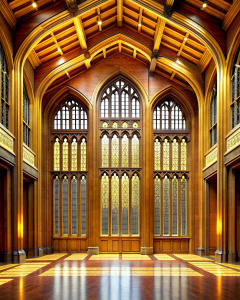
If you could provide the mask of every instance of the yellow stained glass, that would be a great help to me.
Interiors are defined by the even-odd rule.
[[[138,168],[139,166],[139,140],[136,134],[135,134],[132,139],[132,167],[134,168]]]
[[[182,176],[181,181],[181,204],[182,226],[182,236],[186,236],[187,234],[187,205],[187,190],[186,192],[187,186],[187,182],[185,176]]]
[[[160,168],[160,147],[161,145],[158,139],[157,138],[154,142],[154,160],[155,164],[154,169],[156,170],[160,170],[161,166]]]
[[[84,137],[81,142],[81,171],[86,171],[87,161],[87,157],[86,140]]]
[[[121,188],[122,192],[122,234],[124,235],[128,235],[129,232],[128,231],[129,213],[129,179],[126,173],[125,172],[122,178],[122,184]]]
[[[118,235],[119,233],[119,178],[115,173],[111,179],[111,187],[112,193],[111,191],[112,197],[112,234],[114,235]]]
[[[113,128],[117,128],[118,126],[117,122],[114,122],[112,126]]]
[[[104,235],[108,234],[108,218],[109,200],[109,179],[105,172],[105,174],[102,176],[101,183],[101,187],[102,212],[102,234]]]
[[[163,170],[169,170],[169,143],[167,139],[165,139],[163,145]]]
[[[133,128],[138,128],[139,126],[137,122],[134,122],[133,124]]]
[[[186,170],[187,168],[187,147],[185,139],[182,139],[181,146],[181,170]]]
[[[132,234],[139,234],[139,229],[138,231],[139,223],[139,179],[136,173],[135,173],[132,179]]]
[[[161,217],[161,181],[159,177],[157,176],[156,175],[154,182],[155,180],[155,235],[160,235],[161,233],[161,221],[160,223]]]
[[[128,148],[129,150],[128,138],[126,134],[125,134],[122,139],[122,167],[128,167],[129,165],[128,156],[129,158],[129,153]]]
[[[169,235],[169,179],[166,175],[165,178],[163,180],[163,234],[165,235]]]
[[[122,125],[123,128],[128,128],[128,123],[126,122],[125,121]]]
[[[68,142],[66,138],[65,137],[63,144],[63,171],[68,171]]]
[[[119,167],[119,140],[116,134],[115,134],[112,139],[112,167]]]
[[[59,171],[60,169],[60,147],[59,140],[57,137],[54,144],[54,171]]]
[[[71,155],[72,153],[71,162],[71,167],[72,171],[77,171],[77,142],[75,138],[74,138],[72,142],[71,148],[72,146],[72,151]]]
[[[108,139],[107,135],[104,135],[102,139],[102,167],[109,167],[109,137]]]
[[[107,128],[108,127],[108,123],[107,122],[103,122],[102,126],[103,128]]]
[[[173,139],[172,146],[172,170],[178,170],[178,141],[175,139]]]
[[[172,235],[178,235],[178,180],[175,175],[174,178],[172,180]]]

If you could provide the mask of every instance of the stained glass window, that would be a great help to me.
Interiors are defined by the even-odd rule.
[[[79,129],[79,108],[78,106],[74,106],[73,108],[72,106],[72,129]],[[82,114],[82,111],[81,112]]]
[[[139,234],[139,196],[139,179],[136,173],[135,173],[132,179],[132,234],[135,235]]]
[[[210,147],[211,147],[217,143],[217,98],[216,81],[213,85],[211,96],[210,111]]]
[[[77,235],[77,198],[78,200],[77,193],[77,180],[75,176],[74,176],[72,180],[72,235]]]
[[[87,184],[86,177],[84,176],[82,176],[81,181],[81,233],[82,235],[86,235],[87,221]]]
[[[164,139],[163,148],[163,170],[169,170],[169,143],[168,139]]]
[[[154,180],[155,184],[155,219],[155,235],[160,235],[161,233],[161,221],[160,223],[161,215],[161,181],[159,177],[157,175]]]
[[[55,235],[59,235],[59,189],[59,180],[57,176],[56,177],[54,180],[54,233]]]
[[[54,171],[59,171],[60,169],[60,145],[59,140],[57,137],[54,144]]]
[[[181,146],[181,170],[187,170],[187,145],[185,139],[182,139]]]
[[[25,86],[23,86],[23,142],[28,146],[30,146],[30,103],[27,92]]]
[[[86,171],[87,165],[87,149],[86,140],[84,137],[81,142],[81,171]]]
[[[119,166],[119,140],[116,134],[114,134],[112,140],[112,167],[118,168]]]
[[[118,235],[119,233],[119,180],[118,176],[114,173],[113,177],[111,178],[112,202],[112,235]]]
[[[120,77],[110,83],[103,91],[100,102],[100,112],[99,129],[101,137],[101,160],[99,170],[105,172],[104,168],[110,168],[111,174],[109,177],[109,188],[103,189],[105,181],[102,176],[101,187],[101,194],[108,189],[109,205],[106,209],[102,202],[102,226],[101,235],[117,236],[126,235],[124,236],[139,235],[139,190],[140,182],[139,177],[134,175],[136,170],[134,168],[141,172],[140,159],[140,138],[141,134],[140,107],[140,103],[138,95],[134,88],[126,81]]]
[[[102,177],[101,182],[101,190],[102,208],[102,234],[104,235],[108,235],[108,228],[109,230],[108,224],[108,220],[109,202],[109,179],[107,175],[105,173]]]
[[[175,175],[172,180],[172,235],[178,235],[178,180]]]
[[[169,207],[170,203],[169,202],[169,179],[166,175],[165,178],[163,180],[163,234],[165,235],[169,235],[170,231],[169,230]]]
[[[68,233],[68,180],[66,176],[65,176],[63,180],[63,193],[62,191],[63,197],[63,213],[62,211],[63,217],[63,235],[67,235]]]
[[[172,146],[172,170],[178,170],[178,141],[175,139],[173,139]]]
[[[2,46],[0,42],[0,70],[1,74],[0,78],[1,94],[1,101],[0,112],[1,124],[7,128],[9,127],[9,77],[7,67],[6,59],[3,47]]]
[[[154,144],[154,169],[156,170],[160,170],[161,166],[160,165],[160,150],[161,145],[158,139],[155,139]]]
[[[85,110],[81,107],[80,113],[81,117],[81,129],[87,129],[87,114]]]
[[[127,168],[129,164],[128,160],[129,158],[129,153],[128,148],[129,150],[128,138],[126,134],[124,134],[122,138],[122,167]]]
[[[122,178],[122,234],[124,235],[128,235],[129,233],[129,224],[128,226],[129,220],[129,179],[126,173],[125,172]]]
[[[71,156],[72,154],[71,161],[71,170],[73,171],[77,171],[77,142],[75,137],[72,142],[71,149],[72,147],[72,151]]]
[[[68,141],[66,137],[63,142],[63,171],[68,171]]]
[[[108,139],[107,135],[104,135],[102,139],[102,167],[108,167],[109,165],[109,137]]]
[[[186,190],[187,184],[185,176],[182,176],[181,183],[181,209],[182,229],[182,236],[186,236],[187,234],[187,210],[186,195],[187,191]]]
[[[170,129],[173,130],[185,130],[186,128],[186,120],[184,115],[183,114],[181,109],[174,101],[170,100],[167,100],[162,103],[156,106],[153,113],[153,129],[156,130],[161,130],[159,129],[166,130]]]
[[[139,140],[136,134],[134,134],[132,140],[132,167],[134,168],[138,168],[139,166]]]

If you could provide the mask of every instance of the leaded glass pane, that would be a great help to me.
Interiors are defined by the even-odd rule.
[[[102,167],[108,167],[109,165],[109,137],[108,139],[107,135],[104,135],[102,139]]]
[[[238,68],[237,71],[237,79],[236,77],[237,83],[236,91],[237,93],[237,99],[240,95],[240,68]]]
[[[174,178],[172,180],[172,235],[178,235],[178,180],[175,175]]]
[[[231,108],[232,112],[232,128],[236,127],[235,126],[235,108],[234,103]]]
[[[237,124],[239,124],[240,118],[240,99],[238,99],[236,104],[237,116],[236,115],[237,119]]]
[[[186,170],[187,168],[187,145],[185,139],[182,139],[181,146],[181,170]]]
[[[115,91],[111,96],[111,116],[114,118],[119,117],[119,95],[117,91]]]
[[[74,178],[72,180],[72,234],[75,235],[77,234],[77,181],[74,175]]]
[[[178,141],[175,139],[173,139],[172,146],[172,170],[178,170]]]
[[[165,176],[165,178],[163,180],[163,235],[168,235],[170,234],[169,227],[169,192],[169,180],[167,176]]]
[[[161,166],[160,168],[160,149],[161,145],[158,139],[157,138],[154,142],[154,169],[156,170],[160,170]]]
[[[68,142],[66,138],[65,138],[63,142],[63,171],[68,171]]]
[[[101,182],[101,191],[102,209],[102,235],[108,235],[108,220],[109,202],[109,179],[107,175],[105,173],[102,177]]]
[[[169,141],[166,139],[164,139],[163,146],[163,170],[169,170]]]
[[[81,142],[81,171],[86,171],[87,165],[87,147],[86,140],[84,137]]]
[[[169,111],[168,107],[164,104],[162,107],[161,115],[162,123],[162,129],[169,129]]]
[[[129,96],[127,92],[123,91],[121,95],[121,101],[122,117],[129,117]]]
[[[160,107],[158,106],[154,109],[153,118],[153,129],[155,130],[159,130],[160,128]]]
[[[78,106],[74,106],[72,109],[72,129],[75,130],[75,129],[79,129],[79,108]]]
[[[232,102],[234,102],[235,98],[235,78],[236,78],[234,74],[232,77]]]
[[[86,234],[87,222],[87,184],[85,176],[82,176],[81,183],[81,234],[84,235]]]
[[[54,171],[59,171],[60,169],[60,145],[59,140],[57,137],[54,144]]]
[[[119,179],[117,175],[115,174],[114,174],[111,180],[111,184],[112,204],[112,235],[118,235],[119,233]]]
[[[59,235],[59,180],[60,179],[56,178],[54,180],[54,233],[55,235]]]
[[[140,104],[138,99],[134,98],[132,100],[132,118],[140,118]]]
[[[68,179],[65,177],[63,180],[63,235],[68,234]]]
[[[122,167],[123,167],[127,168],[129,165],[128,159],[129,157],[129,149],[128,138],[126,134],[125,134],[122,139]]]
[[[186,236],[187,234],[187,203],[186,188],[187,186],[185,177],[183,176],[181,180],[181,210],[182,228],[182,236]]]
[[[108,108],[109,100],[106,98],[102,100],[101,103],[101,118],[107,118],[108,116]]]
[[[139,234],[138,228],[139,226],[139,179],[136,173],[133,177],[132,180],[132,234],[135,235]]]
[[[72,142],[71,149],[72,147],[71,160],[71,170],[73,171],[77,171],[77,142],[75,138],[74,138]]]
[[[117,167],[115,168],[119,167],[119,140],[117,136],[118,135],[113,135],[112,142],[112,167]]]
[[[157,175],[154,180],[155,186],[155,235],[160,235],[161,233],[161,181],[159,177]]]
[[[81,129],[87,129],[87,114],[85,110],[81,107],[81,113],[80,111],[81,121]]]
[[[139,166],[139,140],[136,134],[134,136],[133,134],[132,143],[132,167],[134,168],[138,168]]]
[[[122,178],[122,234],[124,235],[128,235],[129,231],[128,227],[129,219],[129,179],[125,172]]]

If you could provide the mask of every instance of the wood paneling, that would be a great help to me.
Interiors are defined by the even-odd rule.
[[[123,253],[130,252],[140,252],[141,248],[140,239],[140,237],[105,237],[100,237],[100,252],[104,253],[105,252],[112,252]]]
[[[153,245],[153,252],[156,253],[189,253],[190,250],[189,247],[190,238],[154,238]]]
[[[87,238],[53,238],[53,251],[56,252],[87,252],[88,244],[88,242]]]

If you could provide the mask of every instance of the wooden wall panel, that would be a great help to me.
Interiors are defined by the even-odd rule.
[[[154,244],[153,252],[156,253],[189,253],[189,243],[190,239],[188,238],[173,238],[175,239],[167,238],[155,238],[154,241],[153,246]]]
[[[131,237],[101,237],[100,240],[100,252],[104,253],[105,252],[114,252],[121,253],[130,252],[128,253],[135,252],[140,252],[141,248],[141,242],[139,237],[135,238]]]
[[[67,239],[61,238],[54,238],[53,241],[53,251],[56,252],[87,252],[88,243],[86,237],[85,239],[73,238],[65,238]]]

